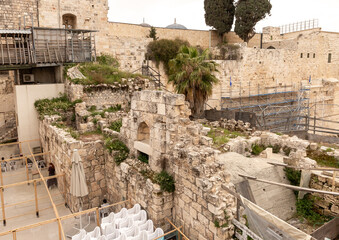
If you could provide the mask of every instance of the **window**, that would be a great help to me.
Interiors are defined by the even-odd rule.
[[[332,54],[330,52],[328,55],[328,63],[331,63]]]
[[[310,53],[307,53],[307,58],[311,57],[310,56]]]
[[[137,139],[139,141],[145,142],[145,143],[149,144],[150,134],[150,130],[148,126],[145,122],[142,122],[139,126],[138,130]]]
[[[313,58],[317,57],[316,56],[315,52],[313,55]]]
[[[300,58],[303,58],[303,53],[301,53]]]
[[[67,29],[76,29],[77,19],[77,17],[75,15],[71,14],[65,14],[62,16],[63,24],[64,28]]]

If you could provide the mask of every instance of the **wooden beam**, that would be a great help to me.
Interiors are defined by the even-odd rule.
[[[38,201],[37,186],[37,181],[34,181],[34,186],[35,196],[35,200],[36,212],[36,216],[39,217],[39,214]]]
[[[4,198],[3,189],[4,188],[0,187],[0,191],[1,201],[2,211],[3,225],[6,226],[6,220],[5,207]]]
[[[95,211],[96,211],[96,218],[97,226],[100,227],[100,219],[99,208],[97,207]]]
[[[180,234],[187,240],[189,240],[189,238],[178,228],[167,218],[165,218]]]
[[[27,181],[29,181],[29,176],[28,161],[26,156],[25,161],[26,175]],[[29,182],[26,183],[29,185]]]
[[[62,239],[66,240],[66,239],[63,227],[62,226],[59,214],[55,205],[48,187],[46,181],[47,178],[44,178],[44,177],[41,172],[39,168],[38,164],[35,158],[31,148],[29,142],[27,142],[27,145],[31,155],[33,156],[33,161],[36,166],[37,169],[44,185],[46,189],[48,195],[50,199],[51,203],[53,207],[53,209],[57,219],[59,227],[59,238]]]
[[[0,186],[1,187],[4,189],[13,187],[22,185],[30,183],[34,183],[34,181],[39,182],[44,182],[45,180],[57,178],[62,176],[65,174],[57,174],[59,175],[50,176],[42,178],[26,181],[21,182],[17,183],[10,184],[2,186]]]
[[[241,174],[238,174],[238,175],[247,179],[256,181],[265,183],[279,186],[288,188],[294,190],[299,191],[303,191],[313,193],[317,193],[326,194],[330,195],[339,196],[339,192],[333,192],[320,190],[308,188],[294,186],[286,184],[279,183],[265,180],[259,179],[255,177]]]
[[[269,164],[276,166],[280,166],[290,168],[301,170],[308,170],[313,171],[311,170],[322,171],[335,171],[333,172],[339,171],[339,168],[304,168],[292,166],[284,163],[278,163],[270,162],[266,162]]]
[[[47,152],[43,153],[39,153],[31,155],[27,155],[19,157],[2,160],[5,162],[8,162],[22,159],[31,157],[35,156],[33,157],[48,155],[49,153],[50,152]]]
[[[20,144],[18,143],[23,143],[32,142],[39,141],[39,139],[34,139],[32,140],[28,140],[17,142],[2,144],[0,144],[0,147],[6,146]]]

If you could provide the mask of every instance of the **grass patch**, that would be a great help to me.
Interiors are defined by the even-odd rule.
[[[112,131],[120,132],[120,130],[122,126],[122,119],[115,121],[110,124],[109,129],[114,130]]]
[[[129,150],[127,146],[121,141],[117,139],[113,139],[109,137],[105,140],[105,145],[106,149],[108,149],[110,153],[115,152],[113,156],[114,156],[114,159],[117,164],[118,165],[119,165],[128,158],[129,152]]]
[[[277,144],[273,145],[274,146],[270,145],[269,144],[268,148],[272,148],[272,152],[275,153],[279,153],[281,148],[281,146]]]
[[[90,115],[94,117],[94,116],[99,115],[103,118],[105,117],[105,113],[107,112],[112,113],[120,111],[122,108],[120,104],[116,104],[118,105],[112,106],[111,107],[101,110],[97,110],[96,106],[92,106],[87,110],[92,113]]]
[[[316,161],[320,166],[329,167],[339,168],[339,159],[333,156],[330,156],[325,152],[317,150],[311,150],[309,147],[307,150],[307,157],[308,157]]]
[[[84,63],[79,66],[79,71],[87,78],[83,79],[76,79],[70,80],[71,82],[75,84],[86,85],[91,85],[106,84],[110,85],[119,83],[123,83],[121,79],[135,78],[142,75],[138,74],[134,74],[126,72],[124,72],[118,69],[115,65],[112,65],[102,64],[106,62],[104,61],[99,62],[101,63]]]
[[[296,170],[292,168],[285,167],[284,170],[286,176],[290,183],[295,186],[300,186],[301,172],[301,170]],[[296,197],[298,196],[298,191],[294,191],[296,190],[293,191]]]
[[[67,132],[70,133],[71,136],[75,139],[79,139],[80,135],[76,130],[71,127],[66,125],[66,123],[60,120],[58,121],[57,121],[51,124],[51,125],[56,127],[62,129]]]
[[[83,101],[81,100],[76,100],[73,102],[69,101],[69,100],[65,94],[61,95],[59,96],[61,97],[49,99],[42,99],[35,101],[34,105],[39,115],[39,119],[42,120],[46,115],[50,116],[54,115],[58,115],[64,117],[66,113],[74,110],[74,108],[75,104],[80,103]]]
[[[289,146],[285,146],[283,147],[283,151],[287,157],[288,155],[289,157],[291,150],[292,152],[292,148],[288,147]]]
[[[208,132],[207,136],[213,139],[213,146],[219,149],[231,139],[233,138],[237,138],[239,136],[245,137],[246,135],[240,132],[233,131],[233,132],[223,128],[217,127],[219,128],[213,128],[207,125],[204,126],[208,127],[212,129]]]

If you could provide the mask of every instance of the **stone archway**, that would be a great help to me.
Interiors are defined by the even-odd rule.
[[[62,17],[62,19],[63,25],[65,29],[76,29],[77,25],[77,17],[75,15],[71,14],[64,14]]]
[[[266,49],[275,49],[275,47],[271,46],[270,46]]]
[[[144,122],[140,123],[140,124],[138,128],[137,141],[143,142],[144,143],[149,144],[150,140],[150,130],[148,125]]]

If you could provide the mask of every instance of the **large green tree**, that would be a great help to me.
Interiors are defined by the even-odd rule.
[[[220,35],[229,32],[232,28],[234,20],[235,10],[234,0],[205,0],[204,2],[205,14],[205,21],[207,25],[212,26],[217,30]]]
[[[239,0],[236,7],[235,15],[236,19],[234,31],[241,39],[248,43],[251,38],[255,35],[255,27],[258,22],[263,19],[268,15],[270,15],[270,13],[272,6],[269,0]]]
[[[218,83],[218,79],[213,75],[213,72],[216,71],[217,64],[212,61],[208,61],[209,55],[207,50],[200,53],[198,49],[194,47],[182,46],[180,50],[175,59],[172,59],[169,64],[170,67],[169,72],[169,82],[173,83],[177,93],[184,94],[187,100],[190,104],[193,116],[200,116],[204,108],[204,104],[207,99],[212,93],[213,85]]]

